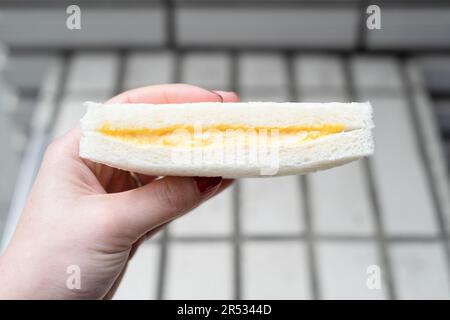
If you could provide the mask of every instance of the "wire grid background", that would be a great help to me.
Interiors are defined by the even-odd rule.
[[[35,155],[25,154],[26,172],[35,172],[46,144],[76,123],[84,111],[80,103],[85,100],[101,101],[113,94],[138,85],[140,81],[160,83],[186,81],[213,89],[219,87],[239,92],[244,100],[297,100],[301,101],[328,100],[348,101],[370,99],[374,105],[376,115],[384,99],[395,99],[390,107],[404,110],[404,114],[393,111],[387,115],[416,129],[396,132],[397,127],[386,123],[386,108],[380,121],[375,120],[379,129],[389,131],[387,136],[377,135],[377,154],[391,152],[392,158],[370,158],[336,169],[307,176],[266,179],[242,179],[217,199],[175,222],[153,239],[144,244],[132,261],[116,298],[298,298],[302,299],[355,298],[449,298],[449,242],[446,225],[448,214],[436,189],[438,182],[432,172],[435,162],[430,163],[430,154],[420,139],[424,119],[418,115],[416,97],[423,89],[410,73],[416,66],[412,59],[341,54],[329,55],[293,52],[227,51],[108,51],[67,52],[57,59],[54,86],[42,90],[43,108],[51,110],[34,114],[49,114],[49,119],[36,121],[30,144]],[[31,180],[29,176],[24,182],[19,180],[10,215],[19,214]],[[380,265],[383,281],[381,290],[369,290],[366,285],[369,265]],[[392,172],[392,163],[397,158],[418,164],[419,174],[400,168],[401,172]],[[404,150],[387,150],[380,142],[385,144],[397,135],[406,140]],[[331,71],[321,75],[317,83],[305,84],[311,72],[301,69],[311,65],[318,75],[324,67]],[[371,66],[375,73],[365,79],[359,78],[358,66]],[[266,84],[257,80],[265,74],[272,74]],[[85,76],[95,64],[97,75]],[[397,187],[407,189],[404,195]],[[330,205],[337,205],[336,213]],[[408,146],[408,138],[414,145]]]
[[[367,55],[368,40],[366,29],[360,27],[365,20],[365,1],[321,2],[323,6],[357,6],[360,17],[355,26],[356,41],[347,53],[338,48],[324,53],[316,48],[297,48],[281,49],[276,46],[181,44],[175,9],[177,5],[198,8],[207,3],[199,1],[153,1],[164,8],[165,37],[161,44],[136,44],[130,50],[116,44],[101,44],[92,50],[92,44],[62,43],[66,50],[26,47],[12,52],[11,56],[47,61],[49,66],[37,92],[22,90],[21,95],[33,100],[31,110],[25,110],[30,123],[23,153],[7,161],[16,165],[16,170],[6,168],[17,181],[11,189],[12,179],[5,179],[11,198],[3,239],[4,246],[11,234],[38,168],[45,146],[76,123],[84,111],[80,103],[86,100],[103,101],[115,93],[140,85],[170,82],[187,82],[213,89],[235,90],[243,100],[296,101],[341,101],[370,100],[374,105],[376,126],[376,153],[373,157],[339,168],[306,176],[265,179],[242,179],[222,195],[177,221],[142,246],[132,262],[115,298],[162,299],[185,298],[273,298],[306,299],[363,298],[378,299],[433,298],[446,299],[450,297],[449,203],[448,182],[443,158],[425,86],[420,77],[420,56],[397,48]],[[367,267],[379,264],[382,275],[381,291],[367,288]],[[282,7],[309,5],[306,1],[283,1]],[[238,8],[252,7],[252,3],[232,2]],[[432,1],[430,6],[447,5],[439,1]],[[119,1],[107,1],[111,6],[124,4]],[[419,1],[411,1],[412,6],[424,6]],[[220,7],[225,3],[218,1],[210,5]],[[4,129],[8,133],[9,120],[7,116]],[[431,53],[447,52],[433,48]],[[31,2],[23,1],[24,6],[32,6]],[[277,4],[267,1],[268,8]],[[46,1],[51,8],[55,1]],[[131,5],[144,3],[136,0]]]

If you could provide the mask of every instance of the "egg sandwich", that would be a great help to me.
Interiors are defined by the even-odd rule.
[[[372,154],[374,150],[372,108],[369,102],[359,103],[286,103],[264,102],[164,104],[103,104],[86,102],[87,112],[81,120],[82,136],[80,142],[80,157],[125,170],[155,176],[219,176],[230,178],[301,174],[337,166]]]

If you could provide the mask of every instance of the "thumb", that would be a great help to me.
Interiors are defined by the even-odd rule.
[[[114,211],[114,216],[118,224],[126,228],[132,232],[132,237],[138,238],[147,232],[191,210],[216,193],[222,182],[222,177],[166,177],[143,186],[126,192],[111,194],[106,195],[108,204]]]

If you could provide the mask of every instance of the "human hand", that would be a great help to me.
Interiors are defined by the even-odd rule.
[[[170,221],[189,211],[229,186],[232,181],[220,178],[165,177],[159,180],[155,177],[140,175],[133,176],[128,172],[81,159],[78,154],[79,149],[80,129],[76,127],[64,136],[56,140],[47,148],[37,177],[13,237],[5,253],[0,259],[0,298],[39,299],[59,299],[72,298],[95,299],[111,297],[118,285],[128,262],[140,243]],[[188,85],[174,84],[144,87],[120,94],[109,101],[116,103],[143,103],[234,102],[238,101],[237,95],[230,92],[215,92]],[[67,283],[69,266],[76,266],[80,272],[81,289],[69,289]]]

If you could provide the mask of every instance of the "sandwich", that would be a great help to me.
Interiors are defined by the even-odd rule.
[[[374,150],[372,108],[369,102],[359,103],[285,103],[263,102],[220,103],[152,104],[103,104],[86,102],[87,111],[81,122],[80,157],[120,169],[153,176],[221,176],[225,178],[254,177],[308,173],[344,164],[372,154]]]

